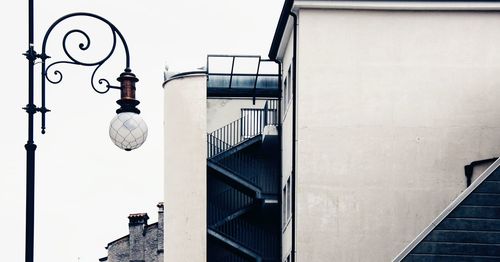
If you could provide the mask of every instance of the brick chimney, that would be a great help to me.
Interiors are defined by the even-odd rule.
[[[163,253],[164,249],[164,207],[163,202],[161,202],[157,204],[158,210],[158,222],[157,241],[157,249],[158,253]]]
[[[129,218],[129,262],[145,262],[145,248],[146,240],[145,236],[146,232],[147,221],[149,218],[146,213],[139,213],[137,214],[130,214],[128,218]]]

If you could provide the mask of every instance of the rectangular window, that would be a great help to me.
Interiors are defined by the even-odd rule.
[[[291,72],[292,68],[292,64],[291,64],[288,69],[287,75],[289,79],[289,87],[287,91],[287,99],[285,103],[288,105],[290,101],[292,94],[292,89],[293,81]]]
[[[291,216],[291,207],[292,203],[291,192],[291,177],[289,177],[287,181],[287,214],[286,213],[287,223]]]
[[[284,189],[283,187],[282,206],[282,221],[283,227],[285,227],[287,222],[287,211],[286,207],[287,203],[287,186],[285,185]]]
[[[283,91],[282,96],[283,100],[282,105],[282,109],[283,119],[287,112],[288,108],[290,107],[290,103],[292,96],[292,88],[293,81],[291,73],[292,73],[292,65],[290,65],[284,79],[283,86]]]
[[[286,76],[284,80],[283,87],[283,94],[282,111],[283,117],[282,117],[283,119],[286,114],[287,105],[288,97],[288,88],[289,90],[288,83],[288,76]]]

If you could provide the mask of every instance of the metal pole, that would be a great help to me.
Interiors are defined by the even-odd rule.
[[[134,83],[138,81],[134,74],[130,71],[130,61],[129,50],[124,38],[120,31],[112,24],[107,20],[95,14],[82,12],[69,14],[62,17],[55,21],[49,28],[45,34],[42,44],[42,51],[39,55],[34,49],[34,0],[28,0],[28,50],[23,55],[28,59],[28,104],[23,108],[28,114],[28,139],[25,145],[26,153],[26,205],[25,250],[25,262],[33,262],[34,258],[34,227],[35,193],[35,152],[37,147],[34,142],[34,116],[36,112],[42,112],[42,134],[45,133],[45,113],[50,111],[45,106],[45,80],[46,76],[45,59],[49,58],[45,52],[47,40],[54,27],[64,20],[73,17],[82,16],[95,18],[105,23],[111,28],[113,36],[113,47],[116,43],[116,34],[122,42],[125,51],[126,63],[125,73],[124,71],[117,80],[121,83],[119,87],[110,85],[108,81],[100,78],[99,83],[103,81],[107,83],[105,91],[100,91],[95,88],[93,82],[94,74],[91,79],[91,84],[95,91],[99,93],[105,93],[111,89],[119,89],[123,92],[121,98],[117,103],[122,107],[116,112],[134,112],[138,114],[141,112],[134,106],[139,105],[139,101],[135,99],[135,88]],[[41,90],[42,104],[42,108],[37,108],[34,102],[34,68],[35,62],[39,57],[42,61],[42,69],[41,73],[42,86]],[[114,47],[109,55],[103,59],[95,63],[85,63],[77,60],[73,60],[74,64],[86,66],[97,66],[97,70],[109,57],[114,51]],[[86,33],[80,30],[79,32],[88,37]],[[70,34],[75,31],[69,31],[66,35]],[[59,81],[50,81],[53,83],[59,83]],[[53,65],[59,62],[55,62],[48,66]],[[65,42],[63,42],[63,48],[65,48]]]
[[[34,122],[34,115],[36,112],[36,107],[34,104],[34,62],[36,58],[36,54],[34,50],[34,34],[33,30],[34,18],[33,20],[34,13],[33,0],[29,0],[29,48],[25,55],[28,60],[28,105],[24,108],[28,114],[28,140],[25,147],[27,153],[26,180],[26,212],[25,245],[25,262],[33,262],[34,238],[34,202],[35,198],[34,196],[35,190],[34,186],[35,182],[35,154],[36,146],[34,143],[34,132],[33,128]]]

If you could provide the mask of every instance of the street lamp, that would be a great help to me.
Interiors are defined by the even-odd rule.
[[[33,262],[34,240],[35,160],[35,154],[36,146],[34,142],[34,115],[40,111],[42,119],[41,124],[42,134],[46,133],[45,116],[48,111],[45,104],[45,91],[46,81],[56,85],[64,79],[62,73],[58,70],[53,71],[55,79],[51,78],[48,73],[53,66],[64,64],[69,64],[81,66],[94,67],[90,82],[93,89],[100,94],[106,93],[111,89],[121,90],[121,97],[116,103],[121,107],[116,110],[117,114],[110,123],[109,135],[114,144],[127,151],[140,147],[144,142],[147,136],[147,126],[140,116],[140,112],[136,106],[140,103],[135,97],[135,84],[139,80],[132,72],[130,68],[130,58],[127,44],[120,31],[111,23],[103,17],[90,13],[79,12],[66,15],[56,20],[48,29],[43,39],[41,53],[37,53],[34,48],[34,0],[28,0],[29,11],[28,38],[29,42],[28,49],[24,55],[28,61],[28,104],[23,108],[28,114],[28,140],[25,146],[27,154],[26,206],[26,223],[25,262]],[[84,37],[85,41],[78,45],[80,50],[85,51],[89,48],[91,43],[90,38],[83,30],[77,29],[70,30],[64,35],[62,43],[63,50],[67,59],[46,64],[49,57],[46,52],[47,41],[53,29],[63,21],[75,17],[86,17],[93,18],[106,24],[111,31],[113,39],[111,50],[101,60],[93,62],[83,62],[72,56],[67,47],[67,40],[70,35],[77,34]],[[109,81],[101,78],[97,82],[105,87],[104,91],[97,89],[94,82],[97,71],[114,53],[118,38],[122,44],[125,51],[125,69],[117,79],[120,85],[116,86],[111,85]],[[39,60],[41,65],[41,106],[37,107],[34,103],[34,66]]]

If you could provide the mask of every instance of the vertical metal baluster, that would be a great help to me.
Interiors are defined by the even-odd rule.
[[[234,224],[230,222],[229,221],[230,231],[229,229],[230,235],[234,236],[235,235],[234,232]]]
[[[253,117],[254,113],[253,111],[254,110],[250,111],[250,116],[248,120],[249,122],[249,127],[250,129],[247,135],[247,137],[251,136],[251,135],[253,131],[253,123],[254,115]]]
[[[255,118],[256,127],[254,135],[258,135],[260,133],[261,129],[261,113],[260,111],[262,110],[258,109],[260,110],[255,110],[255,116],[256,120]]]
[[[250,129],[247,135],[247,137],[251,136],[253,129],[253,111],[250,111],[250,115],[251,115],[248,120],[249,122],[249,127]]]
[[[253,123],[254,115],[254,111],[252,110],[250,114],[251,114],[251,117],[249,119],[249,124],[250,130],[248,136],[249,138],[252,135],[253,131]]]
[[[264,125],[263,127],[263,123],[262,110],[258,110],[260,111],[257,111],[259,120],[259,123],[260,127],[258,129],[256,134],[258,134],[262,133]]]
[[[231,213],[234,203],[233,204],[234,200],[234,193],[235,191],[230,188],[227,192],[227,199],[228,197],[227,207],[228,211],[230,211]]]
[[[251,136],[254,136],[255,134],[255,127],[257,115],[257,111],[256,110],[252,110],[252,120],[251,118],[252,124],[251,123],[252,127]]]
[[[255,122],[256,126],[255,131],[253,135],[257,135],[259,131],[260,127],[260,123],[259,120],[260,122],[259,115],[260,115],[258,110],[255,110]]]
[[[268,123],[267,124],[268,120],[268,102],[266,102],[266,105],[264,109],[264,121],[265,123],[263,124],[267,125]]]
[[[271,99],[270,106],[268,109],[268,111],[266,115],[267,115],[268,119],[268,125],[274,125],[273,119],[272,116],[273,109],[274,105],[274,101],[272,100]]]
[[[250,130],[251,135],[253,135],[255,127],[254,128],[255,115],[255,111],[252,110],[252,115],[251,124],[252,122],[251,127],[251,132]]]
[[[242,207],[241,194],[237,194],[237,198],[236,196],[237,201],[236,201],[238,204],[235,209],[238,208]]]
[[[259,111],[255,110],[255,129],[253,135],[256,135],[259,131],[259,125],[260,127],[259,120]]]

